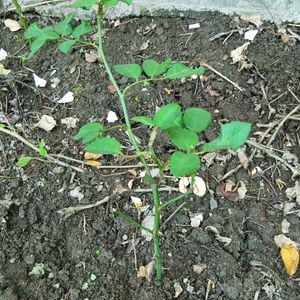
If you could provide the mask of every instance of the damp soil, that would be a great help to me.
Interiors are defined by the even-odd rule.
[[[191,196],[164,211],[161,222],[168,220],[161,230],[161,246],[164,274],[163,282],[138,277],[136,268],[146,265],[153,260],[152,244],[144,240],[139,231],[114,213],[119,209],[137,218],[130,196],[140,197],[145,205],[152,205],[151,194],[133,192],[139,188],[148,188],[127,169],[98,169],[86,167],[83,173],[53,164],[34,161],[23,170],[14,166],[21,155],[35,156],[32,150],[18,140],[0,133],[0,270],[1,300],[30,299],[98,300],[103,299],[174,299],[174,284],[179,283],[183,290],[177,299],[282,299],[295,300],[300,298],[299,271],[290,279],[286,273],[277,247],[274,242],[274,236],[281,234],[281,223],[285,218],[290,224],[288,237],[300,243],[300,218],[295,212],[284,216],[283,209],[287,204],[298,210],[295,200],[286,198],[285,189],[295,185],[291,172],[283,165],[259,150],[246,170],[242,168],[227,178],[234,182],[243,181],[248,189],[244,200],[233,201],[217,195],[216,190],[224,175],[240,165],[237,155],[229,151],[220,151],[211,165],[204,161],[199,175],[205,179],[210,191],[202,198]],[[163,60],[169,57],[196,67],[202,60],[242,87],[243,93],[214,72],[207,70],[203,79],[178,80],[137,87],[128,94],[128,107],[130,115],[153,115],[157,107],[176,101],[186,108],[194,106],[209,110],[213,116],[212,126],[202,136],[203,142],[216,138],[221,123],[237,120],[251,122],[253,126],[251,137],[258,139],[268,129],[259,125],[281,120],[277,115],[287,115],[298,103],[288,90],[292,90],[300,98],[300,43],[292,45],[282,42],[275,25],[266,24],[248,48],[247,57],[256,66],[239,72],[236,64],[231,64],[230,51],[246,43],[238,32],[210,41],[211,36],[236,28],[231,17],[215,13],[206,13],[195,19],[147,17],[121,20],[122,26],[114,27],[113,22],[105,22],[105,50],[110,64],[125,63],[141,63],[148,58]],[[21,32],[10,33],[0,22],[0,46],[11,54],[4,62],[5,67],[11,70],[9,77],[0,79],[0,94],[1,112],[14,126],[18,133],[35,145],[44,137],[49,152],[83,160],[82,147],[72,139],[79,129],[69,129],[59,121],[67,117],[78,117],[80,126],[91,121],[102,121],[107,126],[106,115],[113,110],[120,118],[115,124],[123,124],[122,111],[117,96],[108,91],[109,80],[102,64],[85,62],[86,48],[76,48],[67,55],[60,53],[55,44],[48,44],[30,61],[22,63],[20,56],[27,52]],[[287,120],[271,146],[292,153],[299,157],[299,120]],[[57,211],[68,207],[95,203],[109,195],[109,203],[78,212],[65,220]],[[158,156],[167,161],[172,149],[171,143],[160,134],[156,144]],[[54,116],[57,126],[49,133],[34,126],[43,114]],[[135,165],[137,161],[126,158],[102,157],[102,165]],[[125,153],[131,154],[128,138],[124,131],[118,130],[111,134],[122,141]],[[36,89],[33,82],[32,71],[48,81],[46,88]],[[190,226],[190,214],[203,213],[203,221],[197,229]],[[74,91],[75,100],[67,105],[55,102],[68,91]],[[219,242],[208,228],[213,225],[223,237],[232,238],[230,243]],[[55,19],[29,14],[28,19],[51,25]],[[149,131],[135,125],[134,131],[144,144]],[[171,176],[162,180],[162,185],[177,187],[178,183]],[[45,271],[41,276],[28,275],[40,263]],[[71,197],[70,192],[78,187],[83,195],[82,199]],[[132,192],[121,192],[134,177]],[[200,274],[193,271],[193,265],[207,266]],[[188,30],[188,25],[200,21],[200,29]],[[60,78],[56,88],[51,87],[52,78]],[[128,82],[125,78],[117,77],[122,87]],[[167,192],[162,192],[162,202],[171,196]],[[254,148],[247,146],[245,150],[249,157]],[[257,167],[262,170],[263,175],[251,172]],[[248,23],[241,23],[240,27],[248,27]],[[91,280],[91,274],[96,274],[96,280]],[[138,175],[142,169],[135,168]]]

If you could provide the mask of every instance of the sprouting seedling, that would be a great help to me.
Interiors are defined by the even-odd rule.
[[[119,98],[123,111],[125,122],[125,126],[131,142],[134,147],[136,156],[140,159],[144,167],[146,174],[143,183],[151,185],[155,212],[153,228],[147,228],[119,210],[117,214],[136,227],[144,230],[153,235],[153,245],[156,263],[156,272],[158,281],[162,279],[162,265],[160,252],[159,233],[161,214],[164,209],[172,204],[177,202],[193,192],[195,177],[201,166],[201,156],[208,152],[228,148],[236,150],[246,142],[251,129],[251,124],[237,121],[221,125],[221,132],[218,138],[206,144],[200,143],[199,134],[207,128],[212,120],[211,114],[203,109],[195,107],[188,108],[184,112],[178,103],[171,103],[162,107],[152,116],[135,116],[130,118],[127,110],[126,97],[129,90],[138,84],[147,85],[157,81],[163,81],[189,77],[193,75],[202,75],[205,67],[191,68],[180,62],[174,62],[169,58],[161,63],[153,59],[146,59],[142,65],[136,64],[118,64],[111,68],[107,62],[102,45],[102,25],[103,11],[121,2],[131,5],[132,0],[79,0],[74,3],[72,7],[89,10],[97,4],[97,29],[99,37],[98,45],[81,40],[82,36],[93,31],[92,25],[87,21],[83,21],[76,27],[72,27],[73,14],[68,16],[56,25],[44,28],[40,28],[36,23],[31,25],[25,33],[25,38],[33,39],[29,60],[47,41],[59,40],[58,50],[66,53],[77,43],[96,47],[110,80],[114,87]],[[122,155],[121,143],[107,134],[114,128],[105,128],[103,124],[96,122],[82,126],[74,139],[82,142],[85,151],[96,154]],[[184,193],[167,200],[161,201],[158,191],[158,187],[161,180],[168,168],[174,177],[191,176],[189,189]],[[170,155],[168,162],[162,162],[155,152],[155,142],[158,130],[167,135],[176,150]],[[148,140],[142,145],[147,151],[143,152],[132,131],[132,123],[140,123],[150,128],[151,132]],[[122,90],[116,80],[113,71],[132,80],[133,81]],[[155,163],[159,170],[159,174],[151,175],[148,158],[146,159],[145,152],[151,157],[151,161]],[[47,154],[42,150],[42,154]]]

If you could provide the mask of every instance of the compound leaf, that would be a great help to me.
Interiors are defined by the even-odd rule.
[[[137,116],[130,119],[134,122],[141,123],[147,126],[155,126],[155,124],[153,120],[147,117],[143,116]]]
[[[171,140],[175,146],[176,145],[179,149],[184,150],[188,150],[192,148],[195,148],[199,142],[199,138],[197,134],[193,131],[188,129],[178,128],[173,128],[167,133],[169,133]]]
[[[93,28],[89,21],[85,21],[87,20],[82,20],[80,24],[76,27],[72,33],[72,36],[76,39],[80,39],[81,36],[88,33],[93,32]]]
[[[39,26],[38,23],[33,23],[33,24],[29,26],[27,30],[25,31],[24,35],[25,39],[37,38],[38,37],[41,35],[42,30]]]
[[[73,19],[75,15],[73,14],[71,14],[66,17],[66,18],[55,25],[54,30],[58,33],[63,37],[64,37],[71,34],[73,30],[73,29],[70,23],[72,19]]]
[[[143,69],[147,76],[152,77],[160,75],[166,72],[168,68],[172,62],[171,59],[168,59],[164,62],[160,64],[156,60],[152,59],[148,59],[143,62]]]
[[[31,51],[29,55],[28,56],[28,60],[30,60],[39,49],[47,42],[46,40],[42,38],[37,38],[39,39],[36,39],[32,42],[31,47]]]
[[[82,140],[82,143],[85,144],[89,143],[97,138],[102,136],[104,129],[103,125],[100,123],[90,123],[81,127],[78,134],[74,136],[73,140]]]
[[[199,157],[195,154],[187,154],[180,152],[177,151],[172,154],[170,160],[171,171],[172,175],[178,177],[190,175],[196,172],[200,167],[200,161]]]
[[[211,142],[207,143],[208,144],[203,145],[202,150],[205,152],[213,151],[222,149],[227,148],[231,148],[232,150],[236,150],[243,145],[244,145],[250,133],[251,129],[251,125],[252,124],[243,122],[237,121],[229,123],[228,123],[221,126],[221,133],[219,137]]]
[[[61,52],[66,53],[69,51],[76,42],[76,40],[67,40],[65,41],[61,43],[60,43],[58,47]]]
[[[200,68],[192,69],[185,65],[181,63],[178,62],[173,65],[170,68],[167,73],[167,77],[170,79],[182,78],[187,77],[194,75],[202,75],[204,72],[204,67],[202,66],[198,67]]]
[[[84,148],[85,151],[95,154],[112,154],[112,155],[121,153],[121,146],[120,142],[116,140],[109,137],[105,137],[103,138],[99,138],[95,140]]]
[[[81,8],[85,10],[90,10],[92,7],[93,6],[99,3],[99,0],[78,0],[80,1],[76,1],[72,6],[75,8]]]
[[[183,121],[186,127],[196,132],[200,132],[204,130],[208,127],[211,122],[211,114],[207,111],[200,108],[195,108],[193,107],[186,110],[183,117]]]
[[[182,114],[180,105],[176,103],[171,103],[164,106],[157,112],[156,113],[154,117],[154,121],[155,125],[159,127],[162,131],[167,130],[176,127],[182,127]]]
[[[113,67],[114,71],[118,73],[123,76],[134,79],[138,79],[141,76],[142,72],[141,66],[137,64],[119,64],[114,66]]]

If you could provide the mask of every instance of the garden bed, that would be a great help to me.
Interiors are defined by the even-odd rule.
[[[163,212],[161,244],[164,274],[162,283],[136,276],[138,267],[146,265],[153,260],[152,243],[144,240],[139,231],[114,213],[118,208],[137,218],[130,196],[140,197],[145,205],[153,205],[150,193],[137,191],[146,188],[138,177],[142,169],[136,167],[104,169],[85,167],[83,174],[68,167],[34,161],[24,169],[14,166],[21,155],[35,156],[31,149],[18,140],[0,133],[0,219],[0,284],[4,290],[0,299],[173,299],[175,292],[174,283],[180,284],[183,290],[177,299],[300,299],[299,271],[290,279],[286,273],[273,237],[283,233],[281,224],[284,219],[290,223],[289,232],[284,234],[296,242],[300,242],[300,222],[297,204],[294,198],[288,199],[284,190],[295,185],[291,171],[282,163],[259,148],[246,169],[239,167],[240,159],[231,151],[219,151],[211,164],[206,160],[199,175],[204,178],[210,191],[202,198],[192,195]],[[204,13],[199,19],[177,18],[142,18],[124,19],[119,26],[109,20],[105,24],[104,48],[110,63],[141,63],[148,58],[155,58],[161,61],[169,57],[196,67],[203,61],[225,77],[208,68],[203,78],[154,83],[149,86],[138,86],[128,94],[129,115],[154,115],[156,108],[171,102],[178,102],[184,107],[201,107],[212,112],[214,123],[202,136],[204,141],[212,140],[218,135],[220,123],[238,120],[253,123],[251,136],[258,143],[272,122],[278,121],[261,143],[267,144],[280,120],[297,106],[300,95],[300,41],[285,43],[275,25],[263,24],[259,33],[248,47],[247,57],[254,67],[238,71],[238,64],[232,64],[230,52],[245,43],[244,36],[235,31],[210,41],[211,36],[237,28],[236,19],[216,13]],[[81,160],[83,156],[81,145],[72,139],[81,125],[94,120],[106,122],[108,111],[114,111],[120,119],[115,124],[122,124],[122,109],[101,63],[85,61],[85,53],[90,49],[77,47],[66,55],[59,52],[55,44],[48,44],[30,61],[22,62],[19,56],[27,52],[21,31],[12,33],[0,23],[0,48],[4,48],[10,55],[3,63],[11,72],[8,77],[0,77],[1,116],[5,115],[25,139],[36,145],[43,137],[50,152]],[[287,119],[278,132],[271,146],[294,156],[290,156],[289,163],[297,167],[296,159],[299,155],[299,117]],[[235,201],[220,196],[215,192],[222,182],[229,179],[235,183],[242,181],[248,190],[243,200]],[[67,207],[92,204],[108,196],[110,201],[96,207],[82,210],[65,219],[57,211]],[[103,166],[129,166],[138,164],[134,159],[104,157],[100,160]],[[58,123],[50,133],[34,126],[43,115],[51,115]],[[170,142],[162,136],[158,138],[158,155],[166,162],[172,149]],[[125,131],[121,129],[114,134],[130,153],[130,144]],[[54,103],[69,91],[74,91],[75,100],[67,105]],[[60,121],[67,117],[78,117],[78,127],[69,129]],[[46,88],[35,88],[32,72],[48,81]],[[36,15],[28,15],[28,19],[42,24],[51,24],[55,20]],[[222,236],[232,239],[227,244],[216,239],[207,226],[214,226]],[[191,227],[191,214],[203,213],[203,221],[199,227]],[[38,264],[43,264],[44,275],[36,277],[28,274]],[[134,132],[143,142],[149,131],[135,125]],[[178,182],[170,176],[162,184],[177,189]],[[255,148],[248,144],[244,150],[249,158]],[[187,26],[200,21],[200,29],[189,30]],[[249,27],[249,23],[242,21],[238,24],[241,28]],[[127,79],[119,77],[122,86],[126,85]],[[236,168],[238,169],[225,179],[224,175]],[[55,82],[54,78],[60,79],[56,87],[51,87]],[[128,181],[134,184],[128,192]],[[241,92],[228,79],[239,85]],[[300,27],[290,27],[295,33]],[[81,166],[68,160],[69,165]],[[168,198],[168,192],[164,192],[163,199]],[[282,158],[284,153],[274,152]],[[74,190],[79,192],[74,198]]]

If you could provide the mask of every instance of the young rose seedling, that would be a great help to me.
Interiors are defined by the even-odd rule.
[[[49,41],[59,40],[58,49],[66,54],[75,44],[88,45],[97,49],[110,80],[118,95],[123,111],[126,126],[125,127],[135,151],[135,155],[142,161],[145,171],[144,184],[151,184],[155,212],[153,229],[145,227],[122,212],[116,212],[131,224],[152,234],[156,264],[156,272],[158,281],[162,279],[162,266],[159,242],[159,233],[161,214],[166,207],[182,199],[193,192],[195,175],[201,166],[201,156],[208,152],[228,148],[236,150],[246,142],[251,129],[251,124],[237,121],[222,125],[220,134],[218,138],[204,145],[200,144],[199,134],[207,128],[212,120],[211,114],[203,109],[195,107],[188,108],[184,112],[178,103],[171,103],[162,107],[152,116],[129,116],[125,99],[128,92],[131,88],[139,84],[146,86],[156,81],[166,81],[198,75],[202,75],[205,68],[201,66],[193,69],[180,62],[174,62],[169,58],[160,63],[153,59],[147,59],[141,64],[120,64],[110,67],[103,52],[102,39],[102,21],[104,9],[110,8],[121,2],[131,4],[133,0],[79,0],[74,3],[72,7],[89,10],[96,4],[98,8],[97,15],[98,33],[99,37],[98,44],[89,43],[81,39],[82,36],[93,31],[92,25],[87,21],[81,21],[77,28],[72,26],[73,13],[56,25],[41,28],[35,23],[31,25],[25,33],[25,38],[33,40],[30,53],[28,59],[32,58],[41,47]],[[122,155],[121,142],[106,135],[112,128],[105,128],[103,124],[96,122],[83,125],[74,139],[82,142],[85,151],[96,154]],[[175,197],[161,202],[158,189],[161,180],[168,168],[174,177],[191,176],[190,187],[186,192]],[[175,150],[170,156],[168,162],[162,162],[156,154],[154,146],[158,130],[167,135],[174,146]],[[147,143],[143,144],[144,153],[141,149],[132,130],[132,123],[140,123],[150,128],[151,132]],[[122,90],[116,80],[113,71],[134,81]],[[149,155],[159,170],[159,174],[153,176],[148,165]],[[40,145],[40,153],[47,154],[44,147]]]

